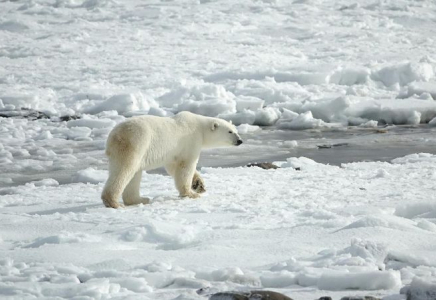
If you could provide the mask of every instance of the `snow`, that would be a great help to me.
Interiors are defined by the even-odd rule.
[[[242,111],[246,109],[249,110],[253,110],[255,111],[262,108],[264,104],[264,101],[256,97],[244,96],[241,95],[236,101],[236,107],[237,111]]]
[[[435,103],[426,117],[414,115],[409,122],[399,115],[421,113],[414,100],[433,100],[435,93],[435,59],[432,55],[434,26],[432,22],[433,2],[403,0],[396,4],[374,2],[360,5],[349,1],[324,1],[289,3],[285,1],[243,1],[237,7],[230,1],[186,1],[141,3],[135,0],[123,1],[39,1],[4,2],[0,25],[0,36],[7,43],[0,50],[2,84],[0,109],[33,108],[57,116],[82,113],[93,114],[114,110],[123,115],[148,114],[165,115],[187,110],[210,116],[226,115],[228,119],[240,119],[239,114],[249,111],[256,115],[255,120],[240,120],[255,125],[273,125],[279,120],[284,107],[300,114],[310,111],[314,117],[325,122],[358,125],[373,121],[401,124],[427,123],[436,116]],[[373,104],[383,108],[387,102],[390,109],[372,115]],[[402,102],[403,110],[391,108],[390,101]],[[327,104],[333,99],[343,99],[336,103]],[[271,108],[281,108],[274,114]],[[311,122],[314,128],[320,125],[316,122]],[[355,124],[356,118],[360,118],[362,122]],[[309,27],[307,20],[313,20]]]
[[[292,158],[288,158],[286,162],[281,164],[280,165],[281,168],[291,168],[295,169],[300,168],[305,168],[303,169],[315,167],[316,168],[318,164],[313,160],[305,157],[300,157],[298,158],[294,157],[290,157]]]
[[[416,81],[406,86],[405,87],[398,96],[398,98],[409,98],[413,96],[423,99],[433,100],[436,99],[436,85],[432,82],[416,82]],[[421,98],[424,96],[426,98]]]
[[[432,0],[364,1],[339,0],[283,1],[179,0],[175,1],[103,0],[19,0],[0,3],[0,299],[206,299],[195,291],[201,288],[211,293],[232,290],[274,289],[297,300],[315,299],[328,295],[333,297],[373,295],[385,299],[403,299],[407,293],[419,299],[434,292],[436,274],[435,241],[436,223],[435,189],[436,61],[434,49],[436,3]],[[245,143],[239,147],[206,151],[199,162],[208,192],[199,200],[179,199],[172,180],[160,170],[143,176],[140,193],[152,199],[150,204],[110,211],[101,205],[100,194],[107,175],[107,160],[104,155],[105,141],[112,127],[131,116],[142,115],[171,116],[183,110],[233,121]],[[254,161],[272,161],[282,168],[268,170],[240,167]]]
[[[67,122],[67,126],[68,128],[77,127],[87,127],[92,129],[95,128],[105,128],[109,127],[110,128],[114,127],[116,123],[114,121],[107,119],[80,119],[76,120],[72,120]]]
[[[78,171],[72,178],[72,182],[90,183],[95,184],[106,181],[108,175],[107,171],[101,170],[97,170],[91,167],[87,168],[88,169]]]
[[[79,172],[86,183],[52,184],[27,184],[11,189],[0,198],[1,211],[0,254],[2,258],[0,293],[6,297],[14,295],[69,298],[79,294],[99,298],[108,296],[121,298],[136,295],[152,298],[168,299],[192,295],[198,288],[211,287],[224,291],[246,287],[271,288],[298,299],[313,299],[315,295],[334,293],[349,295],[351,290],[367,295],[374,291],[383,295],[397,295],[401,287],[411,283],[412,279],[436,275],[434,207],[434,172],[436,156],[422,153],[417,160],[414,156],[403,157],[391,163],[364,162],[345,164],[341,167],[321,164],[307,158],[290,158],[274,171],[255,168],[202,168],[208,191],[200,200],[179,199],[170,177],[157,174],[145,174],[141,184],[141,192],[152,199],[150,204],[116,210],[104,209],[99,199],[105,173],[90,169]],[[390,176],[377,176],[382,169]]]
[[[399,83],[400,86],[404,86],[412,82],[426,82],[435,76],[434,74],[432,65],[425,63],[409,63],[396,64],[382,67],[376,71],[371,74],[372,78],[377,81],[381,81],[385,86],[389,87]]]
[[[407,286],[400,291],[407,295],[407,299],[416,300],[423,300],[432,299],[436,298],[436,282],[431,278],[414,278],[409,286]]]
[[[34,242],[27,245],[22,248],[38,248],[47,244],[54,244],[77,243],[99,241],[99,237],[93,237],[83,233],[72,233],[66,232],[55,236],[51,236],[43,238],[37,238]]]
[[[114,110],[121,114],[134,111],[143,110],[147,111],[151,108],[148,100],[140,93],[134,94],[123,94],[115,95],[99,103],[89,107],[83,107],[82,110],[83,111],[90,114],[95,114],[100,113],[104,111],[110,111]]]
[[[400,286],[401,282],[401,278],[399,273],[394,271],[374,271],[372,272],[361,272],[357,274],[350,273],[334,274],[325,274],[320,277],[318,284],[318,288],[325,290],[334,290],[355,289],[370,290],[391,289]]]
[[[259,126],[246,124],[242,124],[238,126],[237,127],[238,133],[241,134],[245,134],[255,132],[261,130],[261,128]]]
[[[422,203],[407,204],[399,206],[396,208],[395,215],[405,218],[407,218],[411,219],[417,217],[423,216],[423,217],[427,216],[431,217],[432,215],[436,217],[436,203],[428,202],[420,202]]]
[[[319,128],[325,126],[326,126],[324,122],[322,120],[314,118],[311,111],[307,111],[307,112],[299,114],[298,116],[290,120],[285,119],[283,120],[278,124],[278,128],[283,129],[295,129],[293,130],[304,129]]]

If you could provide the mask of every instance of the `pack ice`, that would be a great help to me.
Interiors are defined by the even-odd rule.
[[[435,37],[436,3],[432,0],[364,1],[334,0],[238,0],[149,0],[21,0],[0,2],[0,299],[206,299],[197,290],[219,291],[272,289],[297,300],[316,299],[322,296],[373,296],[387,300],[435,298],[436,255],[435,153],[421,153],[420,145],[435,145],[434,130],[436,123]],[[169,177],[159,174],[144,174],[140,192],[153,200],[150,205],[113,210],[102,207],[99,196],[107,176],[104,152],[106,136],[116,124],[134,115],[171,116],[183,110],[233,121],[248,140],[240,149],[208,153],[220,166],[222,156],[238,161],[265,151],[280,150],[279,170],[241,167],[200,169],[209,191],[201,200],[180,200]],[[417,153],[382,162],[357,162],[334,166],[290,154],[312,141],[281,140],[274,149],[254,137],[270,125],[271,131],[304,130],[346,132],[352,126],[368,131],[403,126],[423,129],[427,134],[396,137],[396,142],[413,144]]]

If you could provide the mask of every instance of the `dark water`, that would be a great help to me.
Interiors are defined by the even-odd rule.
[[[213,150],[204,152],[198,165],[215,167],[222,166],[242,166],[252,162],[262,162],[283,161],[287,158],[305,156],[323,164],[339,165],[343,163],[362,161],[389,161],[395,158],[414,153],[422,152],[436,154],[436,128],[427,126],[393,126],[382,128],[371,129],[357,128],[352,128],[329,130],[319,130],[285,131],[268,128],[252,134],[243,135],[243,139],[249,141],[240,149],[231,151],[227,150]],[[297,140],[298,146],[294,148],[288,148],[278,145],[279,142]]]
[[[383,128],[370,129],[356,128],[345,128],[341,129],[286,131],[273,128],[265,128],[261,131],[241,135],[244,141],[241,146],[208,150],[202,152],[198,167],[229,167],[242,166],[255,162],[266,162],[283,161],[290,157],[307,157],[324,164],[339,165],[343,163],[362,161],[389,161],[395,158],[410,154],[423,152],[436,154],[436,127],[422,126],[392,126]],[[46,172],[20,173],[21,174],[4,172],[0,173],[0,188],[15,186],[47,178],[53,178],[61,184],[70,183],[72,177],[77,171],[85,169],[90,166],[96,169],[107,169],[103,151],[92,142],[85,142],[75,148],[75,155],[84,159],[77,160],[71,169],[56,169],[56,165]],[[287,141],[297,141],[298,146],[293,148],[282,144]],[[156,173],[165,174],[164,169],[157,169],[149,173]],[[12,178],[13,182],[9,183],[1,179]]]

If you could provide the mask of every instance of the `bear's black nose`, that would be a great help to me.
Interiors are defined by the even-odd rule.
[[[236,145],[238,146],[242,144],[244,142],[242,140],[238,140]]]

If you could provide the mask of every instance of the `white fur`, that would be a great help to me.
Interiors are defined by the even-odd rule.
[[[196,168],[201,149],[237,145],[240,138],[235,127],[229,122],[216,118],[205,117],[188,112],[182,112],[171,118],[166,117],[148,116],[133,117],[116,126],[109,135],[106,147],[106,153],[109,158],[109,177],[102,193],[102,199],[105,206],[115,208],[119,207],[118,199],[122,195],[124,205],[131,205],[150,202],[148,198],[141,198],[139,192],[142,170],[151,170],[163,166],[174,179],[176,187],[182,197],[196,198],[200,195],[191,189],[194,182],[204,184]]]

